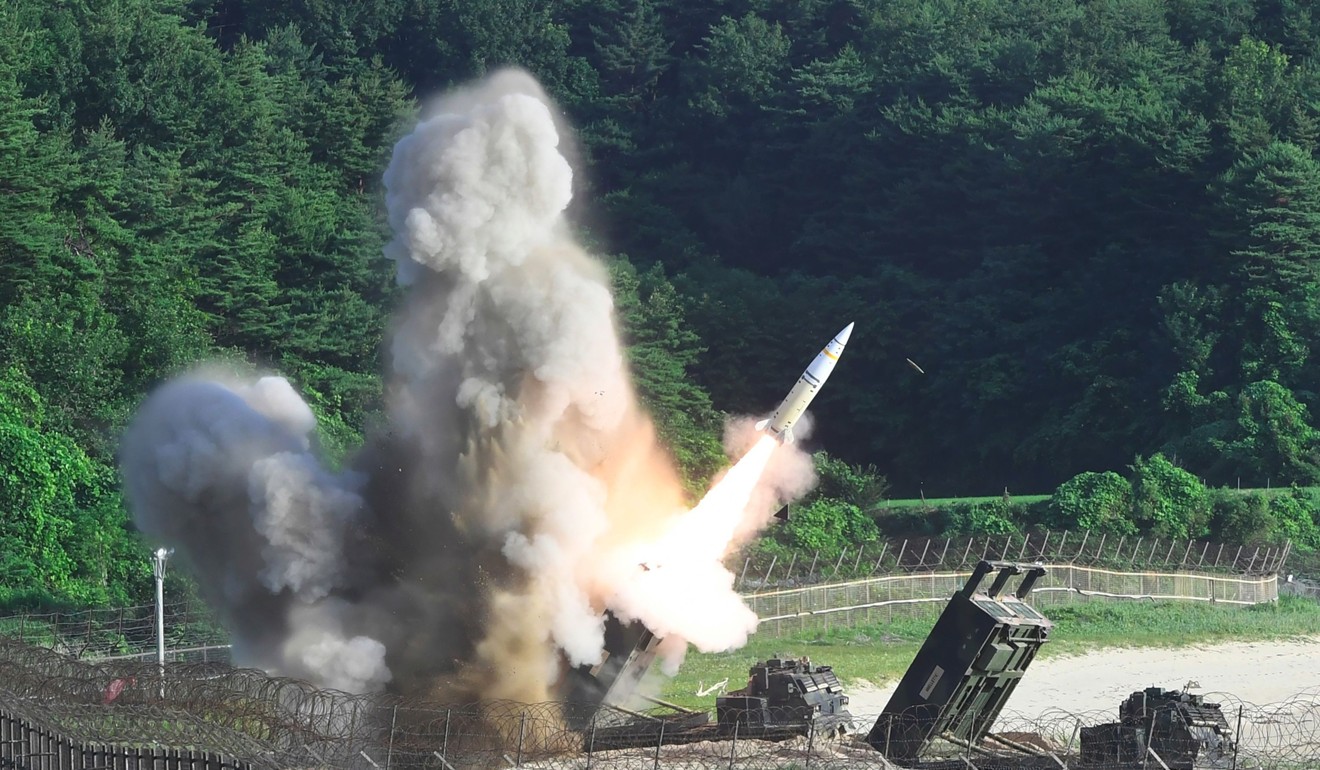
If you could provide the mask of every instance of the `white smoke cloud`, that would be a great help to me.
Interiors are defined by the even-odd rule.
[[[346,472],[329,473],[309,450],[315,417],[284,379],[269,377],[247,385],[193,378],[167,385],[147,400],[124,440],[124,472],[136,519],[146,533],[180,547],[232,628],[241,661],[354,692],[385,687],[454,699],[547,700],[557,692],[562,664],[596,663],[604,645],[604,612],[642,622],[662,637],[672,666],[690,641],[708,651],[741,646],[757,621],[733,590],[733,576],[721,563],[729,548],[764,524],[777,501],[802,490],[800,452],[765,449],[755,467],[739,468],[695,511],[687,512],[678,476],[633,393],[605,268],[574,241],[564,214],[572,196],[573,176],[554,109],[534,80],[520,72],[503,72],[477,87],[446,96],[396,147],[384,178],[392,240],[385,250],[409,296],[395,319],[387,377],[388,428],[374,435]],[[775,483],[758,486],[756,477],[766,462]]]

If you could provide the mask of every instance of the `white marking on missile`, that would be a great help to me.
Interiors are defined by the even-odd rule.
[[[924,370],[910,358],[906,358],[907,363],[914,369],[921,374],[925,374]]]

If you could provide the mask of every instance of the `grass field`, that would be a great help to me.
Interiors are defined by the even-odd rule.
[[[1320,635],[1320,603],[1299,597],[1282,596],[1277,604],[1242,608],[1193,603],[1142,603],[1092,602],[1051,608],[1048,615],[1056,625],[1041,653],[1042,657],[1075,654],[1102,647],[1128,646],[1132,647],[1179,646],[1235,639],[1268,639]],[[669,681],[659,697],[690,708],[711,708],[715,695],[698,698],[695,692],[728,677],[730,690],[739,688],[746,680],[748,668],[757,661],[776,656],[810,656],[816,665],[832,665],[846,686],[866,682],[881,684],[903,675],[936,618],[934,613],[928,618],[854,629],[834,630],[823,636],[779,637],[753,637],[747,646],[735,652],[712,654],[690,653],[676,678]]]

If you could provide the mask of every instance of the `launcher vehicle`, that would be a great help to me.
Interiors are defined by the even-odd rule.
[[[750,667],[747,687],[718,697],[715,703],[720,733],[753,736],[768,734],[806,734],[814,723],[816,731],[841,735],[853,732],[852,715],[847,711],[848,700],[837,677],[830,666],[812,666],[811,661],[805,657],[801,659],[771,659]]]
[[[1151,687],[1132,694],[1119,706],[1119,721],[1081,728],[1081,767],[1111,767],[1119,766],[1137,768],[1163,765],[1171,770],[1227,769],[1238,766],[1233,734],[1219,704],[1206,702],[1202,695]]]

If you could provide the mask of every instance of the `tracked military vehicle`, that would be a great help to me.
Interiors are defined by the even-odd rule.
[[[1209,703],[1200,695],[1152,687],[1132,694],[1119,707],[1119,722],[1081,728],[1081,758],[1083,767],[1143,767],[1160,764],[1172,770],[1195,770],[1234,767],[1235,738],[1218,703]]]
[[[853,732],[853,717],[847,709],[848,701],[840,682],[830,666],[813,666],[808,657],[799,659],[770,659],[750,667],[747,685],[743,688],[718,697],[716,701],[717,722],[721,733],[727,735],[735,733],[746,737],[805,734],[814,727],[817,733],[828,732],[840,735]]]

